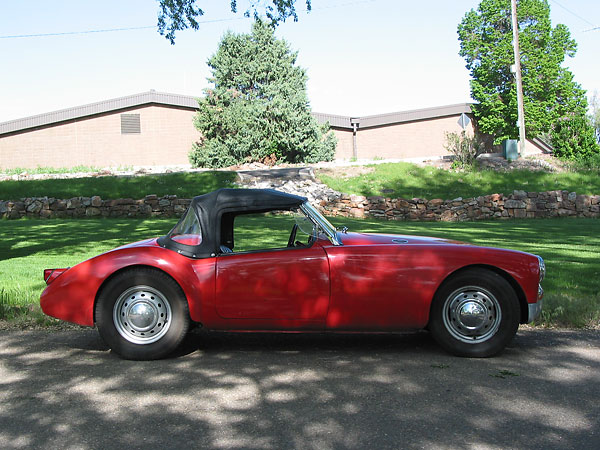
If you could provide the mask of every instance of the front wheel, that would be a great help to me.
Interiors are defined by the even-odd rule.
[[[95,307],[96,321],[100,335],[110,348],[125,359],[140,360],[149,360],[162,358],[176,349],[185,336],[189,327],[189,315],[187,302],[178,284],[163,272],[147,268],[136,268],[117,274],[102,290]]]
[[[514,336],[518,328],[520,313],[519,303],[514,289],[503,277],[494,272],[483,269],[473,269],[458,275],[444,283],[434,298],[431,309],[429,327],[434,338],[444,349],[458,356],[477,357],[487,357],[501,352]]]

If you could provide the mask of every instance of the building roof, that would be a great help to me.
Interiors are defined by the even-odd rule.
[[[0,123],[0,135],[10,133],[22,131],[28,129],[51,125],[80,118],[97,115],[149,104],[159,104],[174,107],[196,109],[198,105],[196,98],[189,96],[174,94],[162,93],[151,90],[147,92],[132,95],[74,107],[56,111]]]
[[[399,123],[423,120],[428,120],[442,117],[458,115],[463,113],[470,114],[471,110],[470,104],[465,103],[451,105],[419,109],[367,116],[358,118],[360,128],[365,128],[389,125]]]
[[[0,135],[24,131],[29,129],[54,125],[59,123],[146,105],[154,104],[189,109],[197,109],[198,103],[196,97],[151,91],[75,107],[0,123]],[[471,112],[470,104],[466,103],[452,105],[360,117],[356,117],[317,113],[312,113],[319,123],[329,123],[331,127],[335,128],[353,130],[353,124],[360,128],[367,128],[420,120],[425,120]]]

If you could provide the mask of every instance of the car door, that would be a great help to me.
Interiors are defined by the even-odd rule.
[[[316,243],[309,247],[288,248],[249,252],[224,254],[217,257],[216,284],[216,311],[223,319],[264,319],[283,320],[324,321],[327,313],[330,292],[329,267],[326,253],[320,245]]]

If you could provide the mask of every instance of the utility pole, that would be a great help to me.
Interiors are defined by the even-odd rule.
[[[523,156],[525,152],[525,129],[524,116],[523,95],[521,71],[521,67],[519,45],[519,36],[516,0],[511,0],[511,12],[513,36],[513,40],[514,60],[515,60],[514,69],[516,81],[518,112],[519,144],[519,155]]]

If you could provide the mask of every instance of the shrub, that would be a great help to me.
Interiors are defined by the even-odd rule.
[[[483,152],[483,147],[476,136],[468,135],[464,130],[460,134],[453,132],[446,132],[445,135],[446,143],[444,146],[447,150],[455,156],[455,165],[462,168],[471,167],[474,163],[477,156]]]
[[[593,158],[600,153],[600,146],[597,142],[594,129],[591,124],[588,117],[584,115],[573,115],[559,119],[554,125],[552,135],[552,142],[555,156],[570,160],[579,160],[581,161]]]

